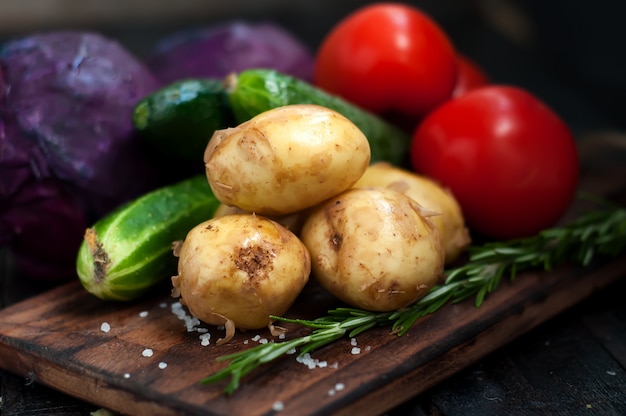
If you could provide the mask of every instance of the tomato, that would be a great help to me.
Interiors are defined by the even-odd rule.
[[[414,132],[410,150],[411,163],[414,169],[437,180],[452,191],[462,208],[470,229],[484,236],[505,239],[517,238],[532,235],[558,221],[570,205],[576,191],[579,173],[579,162],[574,138],[568,127],[558,115],[532,94],[518,87],[494,85],[473,90],[458,98],[450,100],[428,115]]]
[[[430,17],[412,6],[393,3],[375,3],[357,10],[340,21],[324,38],[317,52],[314,82],[317,86],[376,113],[399,113],[420,117],[450,98],[456,82],[457,68],[455,49],[442,28]]]
[[[465,56],[457,55],[458,73],[456,84],[452,94],[452,98],[458,97],[468,92],[469,91],[489,84],[489,79],[485,72],[473,61]]]

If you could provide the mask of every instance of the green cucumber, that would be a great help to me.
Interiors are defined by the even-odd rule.
[[[349,119],[361,130],[368,139],[371,150],[371,162],[386,161],[396,165],[403,166],[407,163],[410,140],[410,136],[404,131],[375,114],[354,105],[339,97],[328,93],[302,80],[281,73],[275,70],[259,69],[249,69],[226,77],[224,81],[224,87],[227,92],[231,108],[237,123],[241,123],[265,111],[281,106],[293,104],[317,104],[335,110]]]
[[[135,107],[132,115],[134,128],[147,140],[163,153],[170,156],[175,156],[185,160],[201,161],[208,141],[215,130],[222,129],[233,125],[233,117],[226,94],[222,87],[222,81],[214,79],[184,79],[170,84],[148,95],[139,101]]]
[[[174,184],[157,189],[123,205],[98,221],[87,230],[78,252],[76,267],[80,281],[86,290],[97,297],[106,300],[126,301],[135,299],[141,296],[157,284],[175,274],[178,261],[171,250],[174,242],[184,239],[188,231],[199,223],[212,217],[219,204],[212,192],[205,175],[197,175]]]

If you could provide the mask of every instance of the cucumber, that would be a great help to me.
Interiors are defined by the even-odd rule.
[[[160,151],[167,155],[178,157],[185,160],[201,161],[208,141],[215,130],[234,125],[233,117],[226,94],[222,87],[222,81],[214,79],[184,79],[168,85],[148,95],[139,101],[133,111],[132,119],[134,127],[144,138],[150,142]]]
[[[188,231],[199,223],[212,217],[219,204],[212,192],[205,175],[197,175],[174,184],[157,189],[127,203],[96,222],[93,226],[87,229],[77,255],[76,269],[79,279],[86,290],[97,297],[106,300],[128,301],[140,297],[158,283],[176,274],[177,260],[172,251],[172,246],[175,241],[184,239]]]
[[[354,105],[339,97],[328,93],[302,80],[281,73],[275,70],[261,69],[250,69],[227,76],[224,81],[224,87],[227,92],[231,108],[237,123],[246,121],[262,112],[281,106],[293,104],[318,104],[334,110],[351,120],[367,136],[371,150],[371,162],[386,161],[399,166],[406,166],[410,142],[410,135],[398,127],[384,120],[379,116]]]

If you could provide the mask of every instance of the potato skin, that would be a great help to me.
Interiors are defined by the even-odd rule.
[[[363,175],[353,187],[386,187],[402,193],[411,198],[428,210],[432,211],[435,215],[429,216],[430,221],[439,229],[445,248],[447,264],[453,263],[467,247],[471,240],[460,205],[452,193],[432,179],[427,177],[392,165],[384,162],[379,162],[369,166]]]
[[[312,275],[331,293],[348,305],[372,311],[391,311],[406,306],[423,297],[441,277],[444,264],[444,250],[439,231],[421,214],[422,208],[410,198],[393,190],[384,188],[352,188],[316,207],[305,221],[300,237],[310,251],[312,262]]]
[[[322,106],[306,104],[279,107],[260,114],[236,127],[216,131],[207,145],[204,157],[207,179],[216,197],[224,204],[264,215],[281,215],[293,213],[313,206],[351,187],[365,171],[370,162],[371,152],[367,138],[353,123],[341,114]]]
[[[308,281],[311,266],[309,252],[301,241],[289,230],[277,223],[261,216],[243,214],[223,216],[206,221],[190,230],[178,251],[179,260],[178,275],[172,278],[173,296],[180,295],[182,303],[187,306],[192,315],[209,324],[221,325],[230,319],[239,329],[258,329],[270,325],[269,315],[282,315],[287,311]]]

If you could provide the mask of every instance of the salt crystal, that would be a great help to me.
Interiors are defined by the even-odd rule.
[[[153,350],[149,348],[143,349],[142,356],[146,357],[150,357],[153,356]]]
[[[310,369],[315,369],[316,367],[323,368],[328,367],[328,361],[321,361],[317,359],[312,358],[310,354],[306,353],[307,354],[296,356],[296,361],[307,366]],[[290,350],[287,353],[287,354],[295,352],[295,348],[294,351]]]
[[[360,354],[361,350],[361,349],[357,347],[353,347],[351,350],[351,354],[356,355]]]
[[[273,403],[272,409],[275,411],[282,411],[284,408],[284,403],[281,401],[277,401]]]
[[[255,335],[252,339],[252,341],[256,341],[255,342],[260,340],[261,336],[260,338],[260,335],[256,334],[258,335]]]
[[[243,341],[244,345],[247,345],[249,341],[248,339],[247,339]]]
[[[296,353],[297,349],[296,351],[296,348],[293,348],[289,349],[286,353],[287,355],[291,355],[295,353]]]
[[[143,317],[141,318],[147,317],[149,313],[147,312],[149,311],[142,311],[139,313],[139,317]]]
[[[352,346],[356,346],[357,344],[357,340],[355,338],[351,338],[351,342],[350,340]]]
[[[158,365],[159,369],[163,369],[167,368],[167,366],[168,364],[164,362],[160,362]]]
[[[187,314],[183,306],[180,302],[175,302],[171,304],[171,312],[184,322],[187,332],[208,332],[204,328],[200,328],[201,321],[199,319]]]
[[[109,332],[111,328],[109,323],[107,322],[103,322],[101,325],[100,330],[103,332],[107,333]]]
[[[264,338],[260,339],[259,338],[259,343],[262,344],[267,344],[268,342],[268,340]]]
[[[130,373],[125,373],[123,376],[124,378],[129,379],[131,377]]]
[[[334,389],[330,389],[328,392],[329,397],[330,396],[334,396],[336,392]]]
[[[615,371],[611,371],[610,370],[606,371],[607,374],[613,376],[615,376],[617,373]]]
[[[186,327],[186,328],[188,332],[194,332],[197,328],[198,325],[200,325],[200,320],[194,317],[188,316],[184,319]]]
[[[167,303],[165,302],[161,302],[160,304],[159,302],[159,307],[161,308],[165,308],[167,307]]]
[[[370,351],[371,350],[371,346],[367,345],[369,346],[366,346],[364,350],[366,351]]]
[[[335,390],[340,391],[344,389],[345,387],[346,386],[342,383],[337,383],[335,386]]]
[[[207,346],[210,345],[210,341],[211,335],[210,333],[206,333],[199,336],[199,337],[201,341],[201,345],[203,346]]]
[[[284,339],[286,338],[286,334],[284,333],[280,333],[282,334],[279,334],[278,338],[280,339]]]

